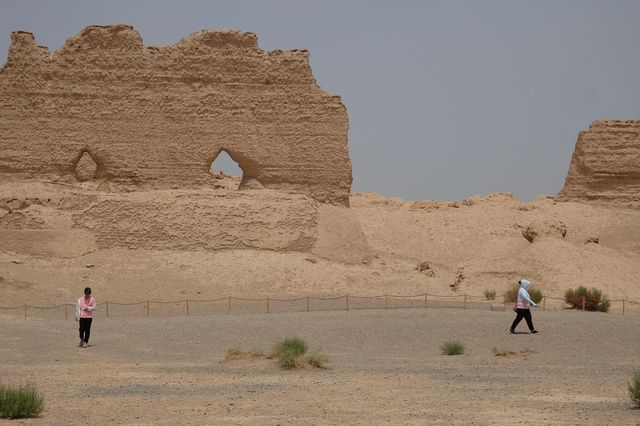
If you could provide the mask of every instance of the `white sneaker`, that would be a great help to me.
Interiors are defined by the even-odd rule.
[[[82,346],[83,348],[87,348],[88,346],[88,342],[84,342]]]
[[[83,341],[81,338],[80,341],[78,345],[78,347],[83,347]]]

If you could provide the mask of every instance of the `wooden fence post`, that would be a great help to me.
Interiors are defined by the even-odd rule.
[[[147,299],[146,304],[146,316],[149,317],[149,310],[150,312],[149,306],[149,302]]]
[[[463,309],[467,309],[467,296],[465,292],[464,297],[464,302]]]
[[[187,315],[190,315],[189,305],[189,301],[187,298],[186,303],[186,307]]]
[[[306,299],[306,311],[309,312],[310,310],[310,303],[309,296],[307,296]]]
[[[582,296],[582,311],[585,311],[585,304],[586,300],[585,296]]]
[[[546,305],[546,296],[543,296],[543,310],[545,309]]]
[[[106,301],[106,317],[109,318],[109,303],[110,302]]]
[[[65,303],[65,320],[69,319],[68,318],[68,304]]]
[[[388,294],[385,294],[385,309],[388,309]]]
[[[427,306],[427,293],[425,293],[424,298],[424,307],[426,310]]]
[[[270,313],[270,302],[269,297],[267,297],[266,302],[267,309],[267,313]]]
[[[27,305],[24,305],[24,320],[27,320]]]
[[[626,299],[622,298],[622,313],[624,316],[625,312],[625,300]]]

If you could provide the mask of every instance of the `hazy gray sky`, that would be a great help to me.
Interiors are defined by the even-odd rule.
[[[433,1],[297,0],[249,1],[156,1],[18,0],[0,2],[0,55],[4,64],[12,30],[33,31],[38,43],[54,50],[88,24],[130,23],[140,32],[146,45],[172,44],[191,33],[206,28],[230,28],[256,32],[262,50],[309,48],[314,76],[324,90],[341,96],[348,109],[350,123],[349,142],[353,169],[353,191],[370,191],[411,199],[453,199],[508,190],[524,200],[561,190],[577,135],[594,120],[604,118],[629,119],[640,117],[640,0]]]

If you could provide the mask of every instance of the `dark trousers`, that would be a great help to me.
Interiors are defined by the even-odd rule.
[[[515,330],[515,329],[522,319],[524,318],[526,321],[530,331],[534,331],[534,328],[532,320],[532,316],[530,310],[531,309],[517,309],[517,315],[512,324],[511,329],[511,330]]]
[[[80,339],[84,342],[88,343],[90,335],[90,331],[92,322],[92,318],[80,318],[79,321],[79,333]]]

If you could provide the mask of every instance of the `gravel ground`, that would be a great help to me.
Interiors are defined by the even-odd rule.
[[[534,311],[534,321],[541,334],[531,336],[522,322],[517,335],[508,334],[513,312],[449,309],[381,310],[276,314],[189,316],[142,318],[99,318],[93,323],[91,345],[85,349],[77,347],[76,324],[73,320],[22,320],[7,316],[0,318],[0,381],[7,383],[34,382],[46,397],[46,407],[40,419],[2,420],[0,424],[56,425],[109,424],[149,425],[204,424],[533,424],[537,425],[588,424],[640,425],[640,410],[633,409],[626,387],[634,369],[640,368],[640,316],[562,311]],[[282,371],[272,360],[260,359],[224,362],[225,352],[232,347],[269,351],[274,342],[293,334],[304,338],[312,349],[329,356],[328,370]],[[466,346],[465,355],[449,356],[440,354],[440,346],[447,340],[458,340]],[[514,353],[497,357],[493,349]]]

